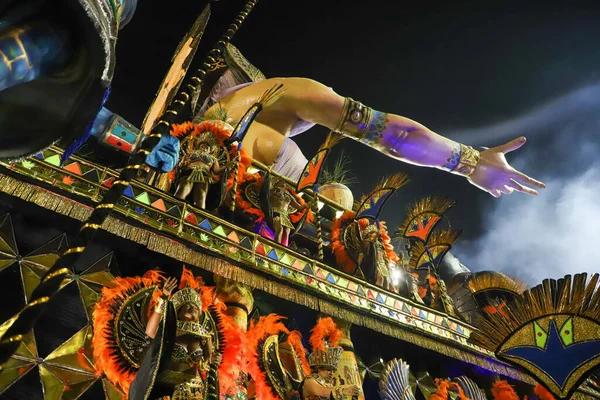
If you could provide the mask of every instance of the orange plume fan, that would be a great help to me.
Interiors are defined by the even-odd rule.
[[[325,318],[320,318],[311,331],[311,334],[309,342],[313,351],[319,350],[326,351],[325,346],[325,340],[329,341],[329,346],[335,347],[343,337],[343,333],[337,326],[331,317],[327,317]]]
[[[222,360],[218,369],[220,390],[221,394],[225,394],[233,396],[238,392],[238,382],[245,369],[246,353],[245,332],[237,325],[233,319],[225,314],[226,306],[222,302],[211,307],[219,333],[219,337],[221,341],[220,346],[222,350]]]
[[[458,383],[449,381],[445,379],[440,379],[438,378],[435,380],[437,388],[436,392],[430,396],[429,400],[446,400],[450,399],[449,394],[449,390],[453,390],[453,391],[458,393],[458,398],[461,400],[469,400],[465,395],[463,390]]]
[[[494,400],[520,400],[519,397],[513,387],[505,380],[500,380],[495,382],[492,388],[492,393]]]
[[[291,331],[288,337],[288,342],[294,349],[301,363],[303,371],[305,375],[309,375],[311,373],[311,369],[309,363],[307,359],[307,351],[304,347],[302,343],[302,337],[300,331]]]
[[[263,400],[279,400],[279,397],[275,395],[265,376],[266,371],[263,371],[261,367],[262,363],[262,355],[259,350],[266,339],[272,335],[277,335],[282,332],[287,334],[289,331],[281,321],[284,317],[274,314],[261,317],[257,323],[251,322],[250,327],[246,333],[246,350],[248,358],[247,370],[254,380],[255,384],[256,398]]]
[[[204,280],[199,276],[195,277],[191,270],[183,266],[183,270],[181,276],[179,286],[179,290],[188,287],[197,290],[202,286],[204,286]]]

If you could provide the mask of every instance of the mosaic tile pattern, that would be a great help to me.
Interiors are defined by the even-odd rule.
[[[478,353],[491,356],[490,352],[467,342],[472,328],[437,311],[412,304],[409,300],[367,284],[357,279],[347,276],[333,268],[296,253],[269,240],[242,229],[135,180],[125,192],[114,211],[143,223],[153,229],[174,236],[192,246],[197,246],[287,281],[292,285],[326,296],[354,309],[360,309],[391,323],[422,332],[440,339],[453,342]],[[94,164],[75,156],[63,167],[59,168],[61,149],[51,148],[29,159],[13,164],[0,164],[12,171],[49,184],[61,190],[98,202],[117,176],[116,172]]]

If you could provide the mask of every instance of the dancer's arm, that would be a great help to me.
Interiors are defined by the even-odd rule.
[[[469,147],[451,140],[432,131],[420,123],[398,115],[377,111],[363,105],[351,99],[342,97],[321,83],[305,78],[274,78],[260,83],[256,90],[282,83],[285,89],[283,96],[272,107],[289,114],[293,114],[299,119],[322,125],[354,139],[391,157],[415,165],[437,168],[459,175],[465,176],[471,183],[497,197],[502,193],[509,193],[516,191],[537,195],[537,191],[526,185],[543,188],[544,184],[516,170],[509,165],[504,156],[508,152],[518,149],[526,142],[524,137],[517,138],[503,145],[480,152]]]

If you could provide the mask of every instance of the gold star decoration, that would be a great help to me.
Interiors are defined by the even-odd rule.
[[[109,253],[82,272],[69,274],[62,283],[61,289],[73,284],[77,285],[80,294],[81,304],[85,311],[89,323],[56,348],[45,358],[40,359],[33,330],[27,334],[16,352],[3,367],[0,377],[0,395],[14,384],[37,367],[43,390],[44,399],[76,399],[101,379],[106,398],[113,400],[122,400],[126,396],[95,371],[92,347],[92,314],[95,303],[99,300],[102,287],[114,285],[114,276],[118,274],[114,254]],[[43,275],[56,261],[60,253],[67,248],[66,234],[62,234],[49,241],[24,257],[20,257],[10,215],[0,216],[0,272],[17,264],[20,271],[23,293],[26,304]],[[0,336],[11,326],[14,320],[9,320],[0,326]]]

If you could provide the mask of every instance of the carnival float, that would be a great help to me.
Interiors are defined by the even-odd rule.
[[[0,151],[0,286],[3,300],[0,315],[0,396],[7,399],[290,399],[445,399],[600,398],[600,385],[594,369],[600,362],[600,316],[598,275],[577,274],[531,287],[496,271],[472,272],[448,252],[462,233],[448,225],[447,211],[456,204],[450,199],[431,195],[400,206],[405,214],[400,226],[387,226],[380,213],[410,181],[408,174],[381,174],[367,194],[350,191],[344,161],[331,155],[347,137],[401,160],[439,168],[464,177],[496,196],[494,168],[521,177],[520,192],[544,185],[509,167],[502,155],[524,144],[518,139],[498,149],[477,150],[440,137],[438,147],[449,149],[440,160],[418,160],[394,147],[408,131],[416,137],[433,134],[415,122],[379,112],[349,98],[333,97],[326,102],[334,111],[314,117],[310,104],[297,104],[298,90],[324,90],[314,82],[267,78],[230,42],[257,3],[249,0],[195,73],[188,69],[210,18],[209,3],[178,46],[171,65],[142,126],[138,128],[103,106],[110,89],[117,33],[135,13],[136,1],[60,1],[60,7],[34,8],[33,2],[9,2],[2,15],[0,46],[18,46],[0,85],[0,134],[6,144]],[[316,153],[305,158],[280,132],[304,131],[316,123],[331,129]],[[88,141],[121,158],[126,153],[128,163],[113,169],[104,157],[78,151]],[[291,110],[299,117],[281,127],[274,116]],[[46,45],[46,58],[35,55],[32,37]],[[257,151],[257,144],[269,142],[264,151]],[[322,96],[338,96],[326,88]]]

